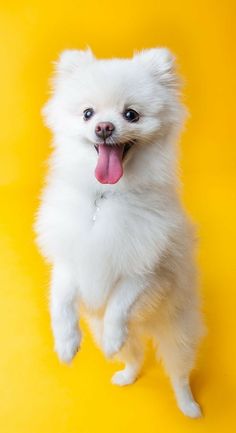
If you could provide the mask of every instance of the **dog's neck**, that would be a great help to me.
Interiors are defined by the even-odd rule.
[[[124,194],[126,194],[119,191],[112,191],[108,190],[106,191],[97,193],[94,202],[94,211],[92,219],[94,223],[95,222],[101,209],[101,207],[102,201],[110,198],[113,196],[119,196]]]

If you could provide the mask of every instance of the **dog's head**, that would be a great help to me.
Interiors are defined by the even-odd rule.
[[[141,146],[148,146],[155,142],[172,128],[177,126],[181,122],[183,113],[178,98],[179,82],[174,69],[174,58],[167,49],[158,48],[143,51],[136,54],[130,59],[97,60],[90,50],[83,51],[69,50],[62,53],[56,65],[56,72],[54,80],[54,91],[52,97],[44,109],[44,115],[49,126],[56,134],[76,139],[79,145],[86,146],[97,155],[97,161],[95,169],[96,178],[102,183],[116,183],[121,177],[123,173],[123,165],[132,158]]]

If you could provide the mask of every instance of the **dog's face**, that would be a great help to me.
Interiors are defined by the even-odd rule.
[[[144,51],[130,59],[96,60],[90,50],[84,51],[65,51],[57,64],[57,71],[54,83],[54,95],[44,109],[44,114],[48,124],[56,134],[78,140],[78,146],[83,145],[97,154],[97,163],[95,171],[96,178],[102,183],[116,183],[123,174],[123,164],[137,152],[140,146],[147,146],[160,137],[170,128],[180,120],[180,106],[178,100],[178,84],[173,68],[173,59],[170,53],[165,49],[153,49]]]

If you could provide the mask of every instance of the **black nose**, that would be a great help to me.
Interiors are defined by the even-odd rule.
[[[96,126],[95,128],[95,132],[98,137],[101,138],[105,139],[111,136],[115,128],[114,124],[110,122],[99,122]]]

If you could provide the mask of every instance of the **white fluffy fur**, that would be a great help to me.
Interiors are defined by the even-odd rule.
[[[189,375],[194,365],[196,348],[202,333],[202,326],[196,287],[196,274],[193,256],[194,232],[183,210],[178,194],[178,182],[176,172],[176,141],[184,119],[184,110],[179,100],[179,83],[175,72],[173,56],[165,49],[151,49],[135,54],[132,59],[96,60],[91,51],[65,51],[58,61],[53,82],[53,94],[44,110],[45,120],[54,133],[54,149],[50,161],[50,170],[36,222],[37,241],[42,252],[52,265],[51,298],[50,306],[56,350],[61,361],[70,362],[79,348],[81,338],[78,315],[77,300],[90,325],[96,340],[108,357],[115,355],[125,363],[125,369],[115,374],[112,381],[119,385],[131,384],[139,373],[143,359],[144,337],[152,338],[173,385],[178,405],[182,412],[191,417],[199,417],[201,412],[191,393],[189,385]],[[129,152],[124,164],[124,175],[116,185],[104,185],[99,183],[94,176],[97,154],[94,148],[95,136],[95,125],[101,121],[112,121],[116,128],[115,138],[119,141],[137,139],[136,143]],[[129,123],[120,115],[126,105],[142,114],[138,123]],[[92,106],[96,114],[88,121],[83,120],[83,110]]]

